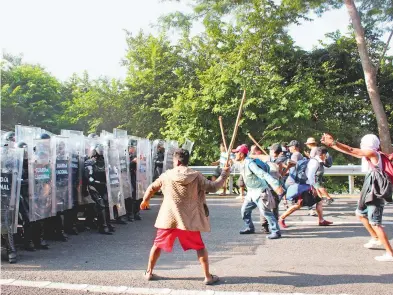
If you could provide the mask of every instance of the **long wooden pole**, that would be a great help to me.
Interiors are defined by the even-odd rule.
[[[222,139],[223,144],[225,148],[225,152],[229,152],[228,151],[227,145],[225,137],[224,129],[222,121],[222,116],[219,116],[219,122],[221,131]]]
[[[230,156],[230,154],[233,148],[236,138],[238,131],[239,124],[243,108],[244,103],[246,99],[246,90],[244,90],[242,99],[239,108],[237,117],[234,130],[233,132],[231,141],[227,151],[227,165],[229,164]]]
[[[259,143],[270,133],[273,131],[281,128],[281,126],[277,126],[279,127],[276,127],[270,130],[264,135],[263,136],[258,142]]]
[[[268,154],[259,144],[249,132],[248,135],[248,136],[259,149],[266,155],[268,155]]]

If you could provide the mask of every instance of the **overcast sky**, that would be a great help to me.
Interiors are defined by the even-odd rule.
[[[0,31],[0,46],[4,51],[14,54],[22,53],[26,62],[33,63],[39,63],[54,75],[62,80],[69,78],[74,72],[81,73],[86,69],[92,78],[103,76],[124,78],[126,73],[125,68],[121,67],[119,62],[126,52],[126,46],[124,29],[135,33],[142,29],[148,31],[153,31],[150,25],[154,23],[160,15],[177,10],[188,10],[187,5],[174,2],[162,2],[158,0],[114,0],[110,1],[96,0],[3,0],[1,4]],[[345,9],[325,13],[322,18],[316,18],[314,22],[291,27],[290,32],[297,45],[309,49],[318,44],[318,40],[323,39],[325,33],[337,30],[346,31],[349,23],[348,15]]]

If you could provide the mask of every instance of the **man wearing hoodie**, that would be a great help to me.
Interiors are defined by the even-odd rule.
[[[155,226],[157,229],[157,234],[149,258],[148,266],[144,276],[148,280],[154,279],[153,270],[162,250],[170,253],[177,237],[184,251],[192,249],[197,251],[198,259],[203,269],[205,278],[204,283],[210,285],[218,282],[219,278],[209,273],[208,253],[202,240],[201,232],[210,232],[209,213],[206,203],[205,192],[215,192],[222,187],[229,174],[229,167],[223,167],[220,177],[215,181],[210,181],[204,177],[201,173],[193,170],[188,167],[189,157],[189,151],[179,148],[174,151],[173,160],[174,168],[169,170],[164,173],[148,187],[140,207],[144,209],[148,206],[150,198],[158,191],[161,190],[164,196],[162,204],[156,220]]]

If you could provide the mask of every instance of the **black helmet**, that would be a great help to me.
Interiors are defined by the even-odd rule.
[[[104,148],[102,144],[98,143],[96,145],[90,148],[90,155],[91,157],[98,156],[96,155],[102,156],[104,152]]]
[[[95,133],[90,133],[88,136],[88,138],[98,138],[99,136]]]
[[[50,139],[51,138],[49,134],[45,133],[44,133],[40,135],[39,138],[40,139]]]
[[[24,142],[18,142],[17,145],[18,148],[26,148],[27,146],[28,145]]]
[[[136,147],[137,145],[137,140],[133,139],[130,139],[128,143],[128,146],[131,147]]]
[[[10,132],[6,132],[3,136],[4,141],[13,142],[15,142],[15,132],[9,131]]]

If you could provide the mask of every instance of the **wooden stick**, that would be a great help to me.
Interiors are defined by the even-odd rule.
[[[276,127],[273,129],[267,132],[258,142],[259,143],[270,133],[275,130],[279,129],[283,126],[280,126]]]
[[[219,116],[219,122],[221,131],[222,139],[223,144],[225,148],[225,151],[227,154],[228,150],[225,137],[224,129],[222,121],[222,116]]]
[[[230,155],[231,151],[232,151],[236,138],[238,130],[240,120],[243,108],[244,103],[246,98],[246,90],[244,90],[243,95],[240,106],[239,107],[238,113],[236,121],[235,126],[230,144],[227,151],[227,166],[229,165]]]
[[[265,155],[270,155],[259,145],[258,141],[257,143],[256,141],[250,133],[248,133],[248,136],[253,142]]]

